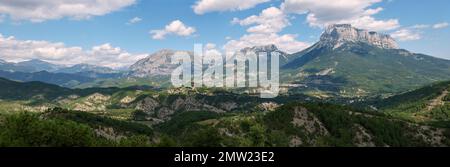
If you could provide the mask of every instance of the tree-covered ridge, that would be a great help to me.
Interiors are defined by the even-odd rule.
[[[396,117],[403,118],[413,121],[421,122],[434,121],[449,121],[450,117],[450,103],[449,98],[450,82],[440,82],[415,90],[411,91],[374,102],[372,104],[380,110],[386,113],[388,113]]]
[[[363,112],[337,105],[323,104],[309,104],[294,103],[283,106],[274,111],[246,113],[238,113],[220,114],[204,111],[181,112],[177,114],[169,121],[150,127],[135,121],[116,120],[106,117],[83,112],[65,110],[56,108],[42,113],[18,113],[1,117],[0,126],[0,146],[55,146],[59,147],[82,146],[190,146],[213,147],[251,146],[262,147],[289,146],[293,147],[304,146],[338,146],[342,147],[355,146],[365,147],[370,146],[446,146],[450,144],[450,129],[419,125],[389,118],[381,114]]]
[[[150,87],[69,89],[37,82],[23,83],[1,80],[0,95],[0,141],[1,146],[56,146],[60,147],[79,146],[189,146],[219,147],[248,146],[266,147],[289,146],[293,147],[304,146],[358,146],[362,147],[383,146],[449,146],[450,125],[446,116],[449,96],[445,92],[448,88],[448,83],[438,83],[421,89],[385,99],[365,102],[360,109],[344,106],[340,100],[330,100],[328,104],[321,100],[301,94],[283,95],[273,99],[263,99],[247,94],[234,93],[224,89],[189,88],[167,89],[158,89]],[[421,108],[428,111],[423,113],[411,110],[420,103],[433,105],[429,112],[430,105],[422,105]],[[417,122],[417,116],[428,118]],[[23,89],[14,94],[14,89]],[[81,138],[76,142],[74,138]]]
[[[0,120],[0,146],[5,147],[104,147],[109,146],[107,147],[144,146],[151,146],[151,144],[146,136],[140,135],[131,135],[125,138],[112,138],[105,132],[101,132],[102,128],[94,129],[89,123],[81,123],[66,119],[41,117],[42,115],[30,113],[18,113],[10,115],[2,116]],[[58,111],[48,111],[51,112],[60,112]]]

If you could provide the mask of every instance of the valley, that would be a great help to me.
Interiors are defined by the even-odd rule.
[[[159,51],[131,65],[129,69],[114,69],[81,63],[69,67],[38,60],[14,63],[0,60],[0,146],[69,147],[75,146],[152,147],[355,147],[411,147],[420,146],[441,147],[450,146],[450,61],[401,49],[391,36],[355,28],[346,24],[338,24],[326,28],[319,41],[303,51],[292,54],[281,51],[276,45],[256,46],[241,49],[241,53],[273,52],[280,54],[280,76],[282,93],[276,98],[264,99],[257,96],[258,90],[246,89],[191,87],[174,88],[170,81],[170,74],[178,66],[171,64],[171,57],[177,51],[167,49]]]
[[[431,86],[432,92],[425,86],[426,91],[419,90],[386,99],[367,101],[368,104],[353,104],[343,105],[335,101],[326,101],[305,95],[280,96],[273,99],[261,99],[257,96],[232,93],[225,90],[201,89],[197,88],[157,89],[147,87],[71,89],[40,83],[39,90],[33,95],[26,91],[21,94],[10,95],[8,91],[0,89],[1,106],[0,145],[5,146],[21,145],[26,146],[152,146],[198,146],[202,147],[249,146],[265,147],[286,146],[296,147],[303,146],[358,146],[363,147],[382,146],[448,146],[450,141],[450,119],[442,113],[450,113],[448,97],[443,98],[445,105],[439,105],[431,112],[424,113],[428,104],[437,98],[442,98],[441,90],[450,86],[448,82]],[[19,85],[8,89],[16,90],[24,85],[31,88],[37,83],[21,83],[3,80],[0,86],[5,89],[7,85]],[[49,142],[37,137],[30,137],[41,133],[53,136]],[[58,137],[80,135],[84,140],[73,142],[68,138],[58,138]],[[56,122],[63,130],[53,129]],[[418,114],[423,114],[428,119],[419,119]],[[374,111],[369,105],[375,106],[380,109]],[[423,97],[423,105],[416,99]],[[405,110],[404,108],[418,108],[418,110]],[[24,138],[17,135],[28,135]],[[416,93],[422,91],[428,94]],[[20,127],[22,133],[17,133]],[[410,97],[410,103],[406,97]]]

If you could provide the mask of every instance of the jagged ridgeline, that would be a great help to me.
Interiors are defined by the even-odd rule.
[[[319,42],[307,49],[295,54],[289,55],[289,62],[282,67],[283,80],[295,83],[300,83],[307,86],[297,90],[325,96],[330,95],[334,95],[352,97],[396,93],[420,87],[438,81],[450,80],[450,61],[433,57],[426,55],[413,53],[403,49],[399,49],[395,41],[388,35],[381,34],[355,28],[350,25],[345,24],[329,26],[322,35]]]
[[[300,52],[292,54],[288,54],[278,49],[275,45],[259,46],[245,48],[240,51],[243,53],[275,52],[280,53],[280,60],[282,80],[285,87],[289,88],[291,93],[296,92],[305,93],[319,97],[341,96],[346,97],[351,97],[370,96],[382,94],[387,95],[418,88],[425,85],[438,81],[450,80],[450,61],[422,54],[416,54],[400,48],[393,38],[388,35],[368,31],[355,28],[350,25],[344,24],[329,26],[322,35],[319,42]],[[130,77],[146,78],[158,76],[168,76],[172,70],[177,67],[171,64],[170,57],[176,52],[171,50],[162,50],[142,60],[131,66]],[[167,82],[168,78],[165,79],[160,82]]]
[[[393,38],[388,35],[358,29],[346,24],[329,26],[323,33],[319,41],[310,47],[298,53],[288,54],[279,49],[274,45],[258,46],[243,48],[240,52],[244,53],[275,52],[280,54],[280,72],[283,89],[288,89],[290,94],[302,93],[322,98],[331,97],[361,97],[382,95],[386,96],[414,89],[439,81],[450,80],[450,60],[445,60],[422,54],[413,53],[400,48]],[[71,67],[61,66],[38,60],[34,60],[18,63],[11,63],[4,61],[0,61],[0,77],[18,81],[39,81],[72,88],[109,87],[126,87],[136,85],[146,85],[162,87],[171,87],[170,75],[177,66],[171,63],[171,58],[178,51],[166,49],[157,52],[131,65],[129,69],[116,70],[84,64],[75,65]],[[183,51],[192,56],[193,52]]]
[[[170,75],[177,66],[170,63],[175,50],[162,50],[137,62],[128,69],[120,71],[84,64],[68,67],[37,60],[15,63],[0,61],[0,84],[0,146],[221,146],[359,146],[363,147],[380,146],[450,146],[450,83],[439,81],[450,80],[450,61],[402,50],[390,36],[358,29],[348,25],[334,25],[327,28],[318,42],[305,50],[294,54],[288,54],[278,49],[275,45],[257,46],[242,49],[241,53],[276,52],[280,55],[282,89],[288,91],[275,98],[263,99],[244,91],[215,88],[170,88]]]

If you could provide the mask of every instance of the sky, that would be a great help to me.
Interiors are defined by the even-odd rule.
[[[341,23],[351,24],[358,28],[389,34],[397,40],[401,48],[450,60],[450,9],[450,1],[446,0],[298,0],[135,0],[16,0],[0,0],[0,59],[15,62],[38,59],[58,64],[71,65],[84,63],[115,68],[123,68],[161,49],[193,50],[194,44],[203,44],[206,48],[220,52],[233,51],[252,46],[274,44],[283,51],[294,54],[317,42],[325,26]]]

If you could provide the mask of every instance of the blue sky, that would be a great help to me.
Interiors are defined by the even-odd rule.
[[[450,29],[447,25],[450,21],[450,1],[446,0],[321,0],[249,0],[245,1],[233,0],[110,0],[109,5],[100,1],[62,0],[57,2],[48,0],[33,2],[25,0],[16,1],[0,0],[0,58],[10,61],[20,61],[35,58],[61,64],[89,63],[113,67],[127,66],[136,60],[156,51],[165,48],[180,50],[192,50],[194,43],[202,43],[218,50],[229,49],[237,49],[253,45],[274,43],[280,48],[291,53],[301,50],[317,41],[326,25],[337,23],[350,23],[357,27],[387,33],[396,38],[402,48],[443,58],[450,59]]]

